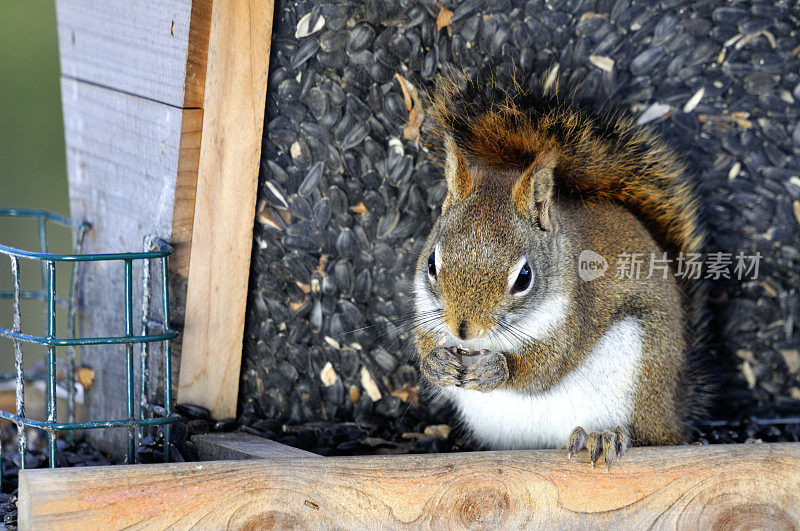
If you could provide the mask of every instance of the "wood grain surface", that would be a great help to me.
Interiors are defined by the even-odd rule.
[[[181,127],[178,164],[172,198],[172,221],[170,243],[175,250],[169,260],[170,270],[184,279],[188,278],[189,263],[193,226],[196,188],[203,119],[203,109],[185,109],[183,113]],[[185,311],[182,304],[176,314],[182,317]]]
[[[345,457],[279,458],[260,460],[20,471],[19,521],[22,527],[68,529],[141,527],[154,528],[218,528],[249,529],[265,527],[338,528],[390,527],[477,528],[533,527],[562,529],[585,528],[624,529],[798,529],[800,525],[800,444],[731,445],[633,448],[612,469],[590,469],[585,452],[568,461],[563,451],[482,452],[458,454]]]
[[[210,0],[56,0],[61,69],[63,75],[178,107],[201,107],[203,100],[205,63],[208,37]]]
[[[209,409],[215,418],[235,417],[237,399],[254,218],[259,162],[266,96],[268,62],[273,11],[273,1],[243,0],[234,2],[215,2],[212,7],[203,109],[203,122],[197,179],[181,364],[177,400],[201,405]]]
[[[173,322],[179,326],[183,319],[183,308],[180,302],[184,298],[193,210],[194,178],[191,172],[198,164],[202,109],[183,109],[62,76],[61,82],[71,217],[93,224],[85,239],[84,252],[126,252],[142,250],[144,236],[153,235],[175,244],[175,256],[170,269],[179,273],[170,279],[173,299]],[[83,262],[79,267],[79,329],[84,337],[124,336],[124,286],[122,262]],[[95,370],[95,384],[86,394],[86,416],[92,420],[125,418],[125,377],[124,348],[119,345],[98,345],[81,349],[82,362]],[[93,442],[107,452],[123,448],[125,429],[90,431]],[[142,261],[134,262],[134,316],[140,316]],[[153,346],[153,379],[159,375],[160,346]],[[153,305],[152,317],[161,319],[158,302]],[[181,347],[175,341],[173,353],[177,362]],[[155,271],[152,285],[158,286],[160,275]],[[152,389],[164,383],[151,381]]]

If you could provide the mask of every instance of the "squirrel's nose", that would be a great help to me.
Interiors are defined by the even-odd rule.
[[[457,333],[459,338],[463,340],[466,340],[468,336],[468,328],[466,320],[462,320],[459,324],[458,326]]]

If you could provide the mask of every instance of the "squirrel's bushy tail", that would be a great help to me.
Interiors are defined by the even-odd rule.
[[[517,81],[499,83],[493,78],[473,80],[457,73],[440,78],[430,98],[429,111],[434,139],[450,135],[469,161],[491,167],[525,169],[540,153],[555,152],[557,159],[554,178],[556,189],[563,193],[577,194],[586,201],[614,201],[622,204],[639,218],[672,259],[700,252],[704,244],[704,233],[699,217],[698,201],[689,172],[673,151],[650,127],[637,125],[633,118],[603,102],[583,102],[568,88],[558,90],[557,71],[550,71],[536,87],[523,89]],[[706,291],[702,283],[681,277],[687,317],[686,337],[691,350],[685,375],[688,383],[685,401],[688,411],[700,411],[705,401],[703,390],[708,387],[702,380],[703,371],[695,367],[702,346],[706,321],[705,308]]]
[[[493,80],[477,81],[452,74],[439,80],[431,101],[430,112],[434,121],[434,133],[449,133],[463,152],[474,161],[492,167],[527,167],[541,152],[554,151],[558,159],[555,175],[556,185],[563,191],[577,193],[586,198],[606,199],[622,203],[642,220],[665,249],[672,254],[698,252],[704,240],[698,217],[698,204],[685,167],[675,154],[650,128],[638,126],[630,116],[604,106],[592,106],[571,97],[569,89],[561,91],[544,83],[536,90],[524,90],[517,84],[510,90]]]

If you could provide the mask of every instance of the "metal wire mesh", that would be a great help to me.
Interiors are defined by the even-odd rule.
[[[57,461],[57,434],[63,431],[71,435],[77,430],[126,427],[127,431],[126,463],[136,462],[137,432],[141,439],[148,427],[164,425],[164,460],[170,459],[171,423],[180,418],[172,413],[172,393],[170,340],[179,335],[170,327],[168,278],[167,274],[168,256],[173,252],[169,245],[153,237],[145,238],[143,252],[103,254],[82,254],[84,236],[89,226],[45,211],[24,209],[0,209],[0,218],[15,217],[35,220],[38,230],[39,252],[32,252],[0,244],[0,253],[10,257],[13,286],[12,291],[0,291],[0,299],[12,299],[12,329],[0,328],[0,337],[8,337],[13,343],[15,369],[13,374],[0,375],[0,379],[14,379],[16,392],[16,414],[0,410],[0,418],[11,421],[17,426],[20,461],[20,468],[25,468],[27,460],[26,427],[45,430],[48,438],[49,466],[55,468]],[[75,421],[75,373],[77,365],[76,346],[120,344],[125,348],[126,419]],[[82,262],[119,261],[123,262],[125,322],[125,334],[120,336],[98,337],[76,337],[76,298],[79,268]],[[25,416],[25,381],[43,377],[46,383],[46,420],[35,420]],[[149,386],[149,350],[152,343],[162,343],[164,372],[163,383],[163,406],[151,403]],[[42,301],[46,335],[42,336],[26,333],[21,330],[21,302],[27,299]],[[73,229],[73,254],[48,254],[47,232],[49,223]],[[56,361],[58,348],[64,348],[68,374],[61,383],[67,387],[67,422],[57,422],[57,383]],[[43,345],[45,351],[44,374],[24,374],[22,343]],[[143,261],[141,326],[139,335],[134,332],[133,285],[133,261]],[[42,278],[41,289],[23,290],[21,285],[20,260],[40,262]],[[151,267],[155,261],[160,268],[160,299],[163,322],[150,318]],[[67,262],[71,265],[69,296],[65,300],[56,296],[56,263]],[[60,306],[67,310],[66,337],[57,337],[56,309]],[[134,365],[134,347],[140,344],[139,363],[138,412]],[[0,468],[2,461],[2,448],[0,448]]]

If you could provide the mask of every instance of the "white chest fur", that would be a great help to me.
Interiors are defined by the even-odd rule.
[[[493,449],[553,448],[565,445],[571,429],[581,426],[588,431],[608,429],[627,424],[632,411],[636,381],[643,349],[642,328],[635,318],[627,317],[613,324],[598,342],[582,365],[569,373],[548,391],[531,395],[507,390],[498,390],[486,393],[454,387],[443,388],[443,393],[455,403],[462,420],[478,441]]]

